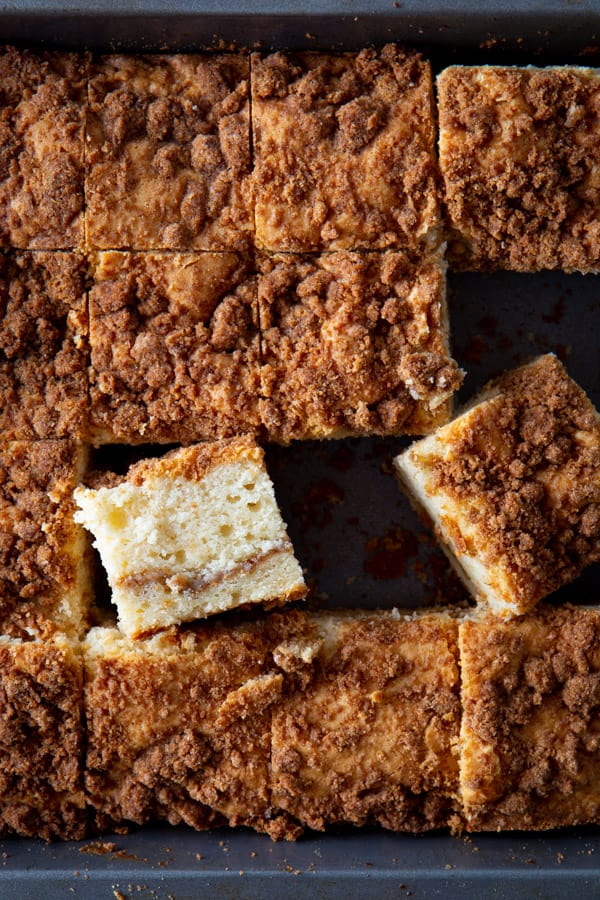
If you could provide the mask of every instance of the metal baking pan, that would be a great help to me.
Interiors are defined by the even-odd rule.
[[[102,849],[88,841],[51,845],[16,838],[0,842],[0,899],[31,900],[48,896],[186,898],[202,896],[246,898],[275,897],[403,897],[597,897],[600,891],[600,829],[586,828],[536,835],[513,833],[464,837],[395,835],[381,831],[334,830],[324,835],[308,835],[295,844],[279,844],[247,831],[194,832],[184,828],[157,827],[106,837]],[[596,0],[488,2],[470,3],[466,0],[309,0],[283,3],[264,0],[226,4],[222,1],[118,0],[86,5],[66,0],[61,5],[45,0],[0,3],[0,40],[25,45],[134,50],[193,50],[213,46],[347,49],[394,40],[423,48],[438,69],[451,62],[575,63],[600,66],[600,9]],[[414,607],[437,602],[458,603],[465,595],[429,533],[425,532],[396,486],[390,471],[390,459],[408,442],[403,439],[367,439],[268,447],[267,461],[296,552],[309,574],[315,606]],[[449,275],[449,304],[454,356],[468,372],[459,400],[469,398],[488,378],[541,352],[554,350],[596,404],[600,405],[600,294],[598,277],[552,273],[529,275],[497,273]],[[557,595],[557,600],[590,603],[600,600],[600,566],[594,566]]]

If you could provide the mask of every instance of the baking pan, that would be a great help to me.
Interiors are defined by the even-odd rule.
[[[600,893],[600,829],[584,828],[538,835],[511,833],[463,837],[394,835],[383,831],[333,830],[325,835],[309,835],[295,844],[274,844],[267,838],[243,830],[202,833],[163,827],[104,837],[103,841],[46,845],[37,841],[13,839],[0,842],[0,899],[31,900],[49,896],[187,898],[202,896],[246,898],[273,897],[423,897],[597,897]],[[437,69],[449,62],[471,61],[600,64],[600,10],[597,2],[441,2],[393,0],[283,3],[163,2],[106,2],[92,6],[33,1],[0,4],[0,41],[29,45],[135,50],[193,50],[211,46],[299,47],[349,49],[393,40],[424,48]],[[390,459],[409,442],[405,439],[354,439],[267,448],[267,463],[298,556],[307,570],[314,606],[409,607],[465,601],[465,594],[429,533],[425,531],[398,490],[390,470]],[[547,350],[555,351],[598,406],[600,402],[600,283],[597,276],[495,273],[449,275],[449,306],[454,357],[468,372],[459,399],[466,400],[490,377]],[[589,603],[600,601],[600,566],[594,566],[556,596],[556,600]]]

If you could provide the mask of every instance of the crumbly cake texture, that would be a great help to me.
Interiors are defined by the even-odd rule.
[[[421,253],[425,247],[438,242],[440,221],[430,65],[414,52],[389,45],[380,50],[364,50],[356,54],[276,53],[268,56],[252,55],[252,106],[256,196],[255,205],[256,239],[258,247],[272,251],[306,251],[398,248]]]
[[[416,505],[429,517],[457,570],[476,599],[487,603],[494,612],[503,616],[526,612],[545,596],[576,577],[585,566],[600,559],[600,418],[581,388],[571,380],[555,356],[548,354],[491,382],[475,400],[473,406],[435,434],[413,445],[394,461],[401,481]]]
[[[121,483],[96,489],[77,488],[74,496],[81,509],[74,517],[95,535],[97,547],[106,570],[123,633],[134,638],[166,627],[201,618],[230,609],[252,605],[277,606],[304,596],[307,590],[276,502],[273,487],[265,467],[263,450],[250,437],[242,437],[226,441],[198,445],[173,451],[158,459],[144,460],[133,466]]]
[[[84,529],[73,521],[74,507],[73,490],[82,477],[87,463],[87,454],[83,446],[70,441],[39,441],[35,442],[16,442],[0,445],[0,634],[18,636],[47,636],[59,631],[74,637],[80,636],[86,627],[91,597],[91,573],[88,542]]]
[[[84,838],[87,826],[87,812],[83,789],[82,660],[75,646],[64,640],[23,642],[2,637],[0,641],[0,835],[16,834],[29,837],[72,839]]]
[[[278,834],[280,816],[269,807],[270,706],[280,694],[282,679],[269,654],[270,642],[264,622],[229,624],[220,624],[158,635],[148,640],[130,642],[115,629],[93,629],[87,637],[85,650],[86,670],[85,707],[88,730],[86,788],[96,812],[96,826],[104,831],[121,822],[143,823],[158,819],[202,829],[225,824],[251,826],[259,831]]]
[[[540,606],[535,613],[507,622],[491,616],[460,624],[463,717],[461,731],[461,786],[466,826],[470,830],[546,829],[600,821],[600,786],[598,775],[600,744],[597,724],[600,711],[600,613],[598,609]]]
[[[259,345],[256,281],[248,258],[232,253],[177,254],[105,252],[94,257],[93,285],[89,293],[91,361],[90,379],[92,438],[94,443],[193,442],[258,431]]]
[[[88,404],[88,375],[87,312],[83,260],[74,253],[32,251],[27,252],[0,254],[0,394],[2,401],[0,412],[0,437],[3,441],[18,440],[81,437],[87,426]]]
[[[234,250],[246,248],[253,230],[250,175],[249,58],[243,54],[201,55],[178,54],[149,56],[119,55],[103,57],[93,63],[89,92],[90,102],[86,141],[86,216],[88,245],[93,248],[145,250],[158,249]]]
[[[84,123],[88,57],[72,53],[40,52],[4,47],[0,49],[0,246],[27,249],[70,249],[82,246],[84,234],[83,210],[84,206]]]
[[[316,255],[261,255],[258,292],[261,332],[261,417],[270,439],[285,443],[297,438],[331,438],[349,435],[427,433],[449,420],[451,395],[461,382],[461,372],[449,355],[444,263],[438,255],[416,264],[401,252],[359,253],[345,251]]]
[[[274,652],[274,659],[287,674],[281,701],[273,706],[272,745],[272,806],[284,809],[303,825],[322,831],[327,824],[346,823],[357,826],[379,824],[391,830],[417,832],[458,824],[458,741],[460,722],[457,622],[443,613],[403,616],[395,613],[324,613],[307,617],[305,628],[283,640]]]
[[[597,70],[573,67],[542,68],[480,67],[452,67],[442,72],[437,81],[439,106],[439,151],[449,223],[453,233],[450,243],[451,266],[463,269],[512,269],[524,272],[558,268],[587,272],[600,270],[600,221],[598,211],[598,150],[600,139],[599,82]]]

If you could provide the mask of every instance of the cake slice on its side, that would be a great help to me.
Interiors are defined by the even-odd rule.
[[[458,741],[460,718],[457,623],[449,614],[426,612],[403,616],[396,610],[389,612],[340,611],[306,616],[305,627],[292,631],[274,650],[274,659],[286,674],[281,700],[273,706],[272,745],[272,805],[289,813],[298,823],[322,831],[328,824],[343,823],[359,826],[379,824],[394,831],[418,832],[443,827],[459,827],[458,780]]]
[[[428,516],[459,575],[477,600],[487,603],[493,612],[504,616],[526,612],[547,595],[576,577],[586,565],[600,560],[600,419],[583,390],[570,379],[560,362],[550,353],[491,382],[464,412],[434,434],[414,444],[395,460],[396,471],[411,500]]]
[[[75,505],[72,493],[84,477],[88,456],[86,447],[73,441],[16,441],[0,446],[0,634],[16,637],[44,637],[58,631],[74,638],[82,637],[88,624],[92,595],[91,553],[88,538],[83,528],[74,522]]]
[[[531,614],[508,622],[488,614],[460,624],[459,635],[463,715],[461,730],[461,786],[466,826],[470,831],[537,830],[600,822],[600,609],[564,607],[554,608],[541,606]]]
[[[0,637],[0,835],[15,834],[36,838],[74,840],[84,838],[87,828],[87,810],[83,790],[83,764],[84,742],[82,715],[83,695],[82,662],[78,646],[59,636],[47,641],[24,641]]]
[[[178,623],[253,604],[275,606],[305,595],[304,581],[277,506],[272,485],[265,468],[263,451],[249,436],[240,438],[174,450],[161,458],[137,463],[116,486],[76,490],[76,499],[82,509],[75,517],[92,532],[107,572],[122,631],[132,638]]]
[[[262,622],[197,626],[132,642],[115,629],[92,629],[85,642],[85,709],[88,726],[86,789],[96,813],[96,827],[105,831],[120,823],[165,820],[173,824],[184,823],[200,830],[221,825],[247,825],[264,832],[279,831],[279,817],[270,809],[269,781],[271,705],[281,692],[282,675],[274,668],[266,626]]]

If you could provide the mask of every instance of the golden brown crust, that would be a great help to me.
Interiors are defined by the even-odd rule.
[[[0,642],[0,834],[16,833],[25,836],[46,838],[80,839],[85,836],[87,815],[83,792],[82,668],[80,657],[69,646],[36,642],[25,643],[15,642]]]
[[[216,467],[233,463],[250,461],[264,470],[264,451],[249,434],[237,437],[173,450],[156,459],[142,460],[130,467],[124,480],[136,486],[141,486],[147,478],[157,478],[164,477],[175,478],[180,477],[190,481],[200,482]]]
[[[252,103],[255,167],[257,245],[264,249],[306,252],[333,249],[381,249],[391,247],[416,250],[426,244],[439,224],[430,67],[418,54],[389,44],[380,51],[364,50],[357,54],[284,53],[252,57]]]
[[[588,271],[600,268],[600,225],[598,219],[598,158],[600,135],[597,106],[598,76],[594,70],[571,67],[545,69],[489,67],[451,67],[439,76],[440,163],[444,180],[449,223],[455,234],[450,246],[453,266],[465,269],[512,269],[526,271],[555,268]]]
[[[97,442],[185,442],[220,438],[258,430],[259,341],[256,284],[248,260],[235,254],[136,254],[110,252],[98,254],[90,300],[92,439]]]
[[[249,59],[241,54],[200,56],[180,54],[172,56],[107,56],[94,63],[90,85],[90,109],[87,129],[86,162],[87,229],[89,246],[102,249],[173,249],[224,250],[245,249],[251,235],[250,137],[249,132]]]
[[[285,669],[286,680],[281,701],[273,707],[272,774],[272,802],[307,827],[321,830],[328,824],[344,822],[359,826],[376,823],[396,831],[420,831],[458,824],[458,747],[460,716],[456,623],[447,617],[429,616],[408,621],[385,614],[348,614],[308,617],[274,650],[275,661]]]
[[[463,719],[461,735],[461,782],[467,826],[470,830],[541,829],[600,821],[600,784],[598,776],[600,746],[597,723],[600,710],[600,614],[598,610],[566,607],[554,609],[541,607],[533,614],[507,623],[491,617],[460,624]]]
[[[414,265],[406,256],[388,250],[385,254],[340,252],[311,256],[281,255],[260,258],[259,299],[262,359],[261,380],[261,416],[270,439],[286,442],[296,438],[338,437],[346,435],[424,433],[447,421],[450,412],[448,398],[460,382],[460,373],[448,350],[443,268],[438,260]]]
[[[88,63],[87,57],[71,53],[37,52],[6,47],[0,49],[0,91],[2,98],[0,113],[0,247],[52,249],[80,248],[83,243],[84,174],[83,157],[84,137],[83,133]]]
[[[516,607],[524,612],[549,593],[573,579],[587,564],[600,560],[600,419],[583,391],[567,375],[561,363],[550,354],[530,365],[505,374],[487,387],[499,395],[470,412],[468,427],[460,428],[451,423],[442,439],[443,455],[424,458],[428,494],[440,492],[462,508],[472,538],[462,547],[461,522],[456,520],[458,550],[480,556],[488,569],[499,567],[508,577]]]
[[[75,253],[34,252],[0,255],[0,434],[3,440],[80,437],[87,425],[88,407],[87,365],[88,361],[87,320],[83,261]]]
[[[89,602],[89,587],[86,576],[86,547],[82,528],[73,522],[74,504],[73,493],[82,465],[82,450],[72,441],[40,441],[36,442],[16,442],[0,447],[0,633],[18,635],[32,631],[41,635],[51,633],[56,629],[79,633],[83,627]]]
[[[269,655],[266,627],[260,623],[196,627],[162,636],[159,651],[153,652],[141,640],[100,655],[87,653],[86,713],[88,726],[87,788],[101,826],[125,820],[141,823],[156,818],[203,828],[221,824],[245,824],[267,833],[271,829],[268,781],[270,742],[270,706],[279,694],[280,683]]]

